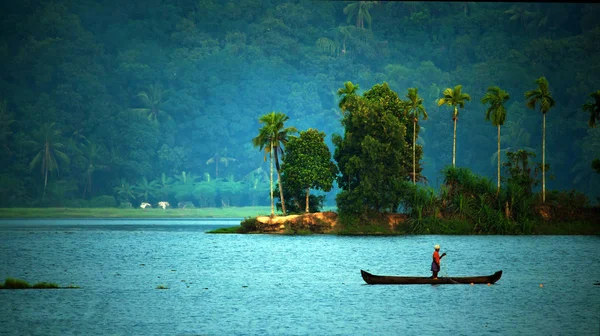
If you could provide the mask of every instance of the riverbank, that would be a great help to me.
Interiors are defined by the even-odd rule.
[[[132,208],[128,209],[114,208],[0,208],[0,219],[5,218],[10,218],[14,219],[19,218],[239,218],[254,217],[270,213],[270,208],[268,207],[238,207],[216,208],[173,209],[152,208],[150,209]]]
[[[596,211],[588,211],[586,216],[575,218],[571,220],[560,219],[554,220],[535,219],[522,224],[509,222],[510,227],[496,228],[499,232],[501,229],[503,233],[491,233],[481,232],[477,225],[464,219],[456,218],[424,218],[419,222],[403,214],[384,214],[368,222],[352,221],[343,225],[336,212],[324,212],[274,217],[264,216],[250,217],[246,218],[237,226],[213,230],[208,233],[292,234],[327,234],[350,235],[396,235],[419,234],[466,235],[491,234],[522,235],[600,235],[600,213]]]

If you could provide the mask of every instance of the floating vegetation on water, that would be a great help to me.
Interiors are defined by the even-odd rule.
[[[27,281],[20,279],[14,278],[8,277],[10,278],[6,278],[4,284],[0,284],[0,289],[50,289],[73,288],[81,288],[72,284],[67,287],[60,287],[57,283],[44,282],[40,282],[33,284],[35,285],[30,285]]]
[[[169,288],[163,285],[159,285],[155,288],[158,289],[162,289],[160,290],[168,289],[169,289]]]

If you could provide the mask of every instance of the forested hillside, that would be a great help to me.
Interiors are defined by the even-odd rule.
[[[275,110],[290,116],[286,124],[302,131],[312,127],[326,133],[329,146],[333,133],[343,133],[337,90],[348,80],[360,86],[361,93],[384,81],[403,99],[410,88],[417,87],[429,117],[420,122],[419,142],[423,147],[421,166],[430,186],[437,187],[442,181],[440,170],[452,162],[453,121],[451,108],[435,104],[445,89],[458,85],[473,98],[460,111],[457,132],[456,165],[494,179],[496,172],[497,130],[485,117],[486,107],[480,102],[489,86],[498,86],[510,94],[501,142],[502,150],[530,149],[542,160],[542,112],[526,108],[524,92],[536,89],[536,78],[546,77],[556,105],[546,115],[546,161],[550,167],[547,189],[580,190],[595,200],[600,194],[600,176],[592,168],[592,160],[600,156],[600,130],[588,127],[589,114],[581,109],[591,93],[600,89],[600,6],[596,4],[536,3],[297,1],[253,0],[117,0],[43,1],[23,0],[0,3],[0,207],[33,206],[112,206],[162,201],[199,206],[269,205],[268,163],[251,141],[258,133],[260,116]]]

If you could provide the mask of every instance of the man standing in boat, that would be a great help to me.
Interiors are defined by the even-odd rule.
[[[431,267],[432,274],[433,272],[432,278],[437,280],[438,278],[438,273],[440,270],[440,262],[442,258],[447,254],[445,253],[444,252],[441,256],[439,255],[440,245],[435,245],[434,248],[435,250],[433,254],[433,259]]]

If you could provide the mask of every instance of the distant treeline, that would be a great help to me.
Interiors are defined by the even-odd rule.
[[[478,103],[490,86],[498,86],[510,94],[500,142],[502,161],[507,162],[506,153],[525,149],[542,158],[541,113],[527,108],[524,92],[535,89],[535,80],[543,76],[548,80],[556,104],[547,115],[545,162],[552,168],[546,185],[549,190],[579,190],[594,200],[599,196],[600,180],[591,165],[600,152],[600,132],[585,125],[591,113],[582,111],[590,93],[600,88],[600,24],[600,7],[594,4],[429,2],[254,1],[189,0],[79,1],[56,0],[52,1],[3,1],[0,10],[0,207],[61,206],[79,207],[138,206],[142,202],[168,201],[173,207],[265,206],[269,204],[269,165],[249,141],[257,135],[259,117],[276,110],[286,114],[297,130],[317,129],[327,135],[325,142],[335,157],[333,134],[345,134],[338,90],[349,80],[367,89],[384,82],[403,99],[408,89],[416,87],[430,118],[419,121],[417,154],[420,174],[437,191],[446,179],[441,170],[452,163],[453,130],[451,110],[436,103],[446,89],[459,84],[475,100],[461,108],[456,137],[456,167],[469,167],[473,173],[496,178],[497,134],[495,126],[485,121],[486,106]],[[338,179],[325,202],[335,205],[335,195],[344,195],[344,187]],[[406,173],[412,173],[412,147],[408,146]],[[405,141],[412,142],[410,121]]]

